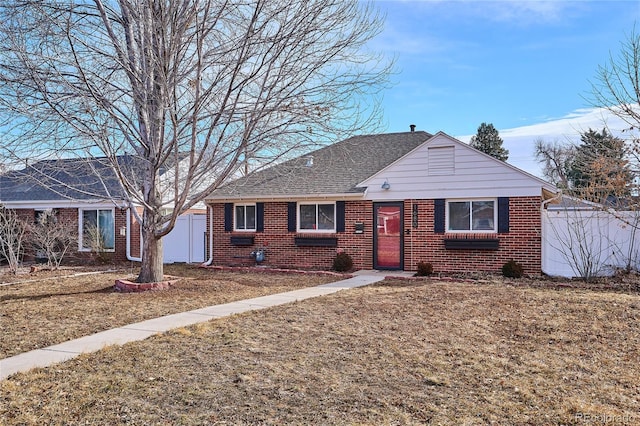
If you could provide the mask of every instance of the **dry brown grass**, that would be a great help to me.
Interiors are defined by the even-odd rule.
[[[113,347],[49,368],[16,375],[0,384],[0,416],[6,424],[305,424],[444,424],[556,425],[640,424],[640,300],[639,295],[587,290],[538,288],[496,283],[425,282],[395,281],[209,322],[120,347]]]
[[[316,275],[242,273],[221,272],[188,265],[166,265],[164,273],[183,278],[168,290],[131,294],[124,294],[113,291],[114,279],[125,277],[129,271],[110,272],[57,279],[53,277],[79,272],[74,268],[60,271],[41,271],[35,274],[14,277],[2,276],[7,283],[10,279],[30,282],[0,286],[0,319],[2,326],[2,338],[0,342],[0,358],[6,357],[143,320],[218,304],[335,281],[335,277]]]

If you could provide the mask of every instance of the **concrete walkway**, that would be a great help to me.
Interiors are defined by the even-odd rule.
[[[83,353],[88,353],[98,351],[105,347],[113,345],[121,345],[126,343],[145,339],[153,335],[174,329],[244,312],[261,309],[334,293],[339,291],[368,285],[382,280],[387,276],[410,276],[408,272],[370,271],[357,271],[354,277],[332,283],[276,294],[258,297],[235,302],[212,306],[144,321],[105,331],[45,348],[31,351],[0,360],[0,381],[18,372],[24,372],[36,367],[45,367],[74,358]]]

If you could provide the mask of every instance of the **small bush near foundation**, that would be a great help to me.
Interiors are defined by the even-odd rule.
[[[523,275],[523,268],[521,264],[513,260],[510,260],[504,264],[502,268],[502,272],[503,276],[510,278],[521,278]]]
[[[333,270],[340,272],[346,272],[352,269],[353,265],[353,261],[351,257],[347,253],[341,252],[335,256],[333,263]]]
[[[420,261],[417,265],[417,271],[415,275],[418,276],[428,276],[432,274],[433,272],[433,267],[431,263]]]

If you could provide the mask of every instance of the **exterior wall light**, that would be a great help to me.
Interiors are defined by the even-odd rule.
[[[389,180],[385,180],[383,184],[382,183],[381,188],[384,190],[388,190],[390,189],[390,185],[388,181]]]

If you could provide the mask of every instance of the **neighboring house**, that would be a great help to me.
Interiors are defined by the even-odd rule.
[[[102,238],[103,252],[113,253],[113,259],[119,261],[140,258],[140,234],[134,218],[129,210],[125,194],[114,173],[103,159],[68,159],[39,161],[22,169],[8,172],[0,177],[0,202],[5,208],[14,209],[23,220],[35,222],[41,211],[54,210],[58,220],[77,225],[78,236],[78,253],[69,255],[81,258],[88,258],[97,247],[89,239],[90,232],[98,232]],[[27,253],[28,257],[34,253]]]
[[[130,207],[124,190],[105,158],[76,158],[72,159],[47,160],[39,161],[21,170],[10,171],[0,176],[0,203],[3,207],[15,210],[20,217],[34,223],[41,211],[54,210],[58,219],[77,226],[78,240],[78,250],[73,257],[82,258],[89,258],[96,249],[104,253],[111,253],[113,261],[140,260],[141,254],[140,228]],[[121,165],[121,169],[135,176],[136,164],[132,156],[117,157]],[[91,241],[90,236],[97,233],[101,236],[101,248]],[[26,253],[30,258],[35,253]],[[205,213],[201,210],[193,212]]]
[[[521,263],[527,273],[541,273],[541,206],[543,199],[556,191],[554,186],[519,169],[485,154],[441,132],[434,135],[414,130],[410,132],[357,136],[234,181],[216,190],[207,199],[210,229],[209,262],[216,264],[239,264],[251,261],[250,252],[266,247],[264,264],[283,267],[330,269],[337,250],[343,250],[353,258],[354,266],[359,269],[415,270],[420,261],[432,263],[435,272],[480,271],[498,272],[511,259]]]

